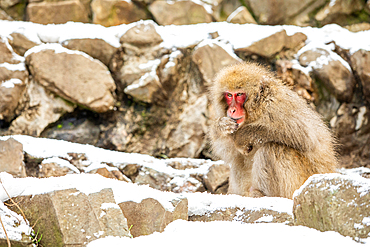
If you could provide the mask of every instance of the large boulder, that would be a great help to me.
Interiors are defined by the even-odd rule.
[[[310,0],[302,0],[304,1],[296,0],[287,0],[289,1],[283,0],[272,1],[266,0],[248,0],[249,5],[253,12],[256,17],[257,22],[261,24],[268,24],[272,25],[277,24],[282,24],[291,18],[298,14],[307,7],[311,5],[316,1]]]
[[[80,22],[89,22],[88,13],[83,4],[78,0],[69,0],[65,1],[54,1],[32,2],[27,5],[27,13],[28,21],[44,24],[54,23],[55,24],[65,23],[69,21]]]
[[[142,19],[149,19],[149,16],[145,9],[133,1],[121,0],[94,0],[91,2],[91,6],[93,14],[93,23],[100,24],[104,26],[113,26],[122,24],[126,24],[138,21]]]
[[[9,208],[17,213],[20,207],[31,225],[35,225],[39,230],[42,235],[40,243],[44,246],[84,245],[96,239],[107,236],[130,236],[127,225],[127,221],[119,207],[115,202],[111,189],[105,189],[99,192],[87,195],[75,189],[66,189],[33,196],[21,196],[14,198],[19,207],[13,206]]]
[[[149,7],[149,9],[153,15],[158,24],[163,25],[169,25],[173,24],[178,25],[194,24],[199,23],[208,23],[212,21],[212,17],[206,10],[203,6],[192,1],[180,1],[170,2],[158,0],[152,3]]]
[[[26,54],[26,62],[34,79],[40,84],[52,92],[65,99],[74,103],[79,104],[92,110],[100,113],[105,112],[113,108],[114,102],[114,98],[113,94],[115,89],[115,83],[109,72],[108,68],[99,61],[93,59],[84,53],[75,51],[71,51],[59,45],[42,45],[29,50]]]
[[[347,62],[343,60],[340,56],[332,52],[322,48],[315,48],[304,52],[299,55],[299,61],[301,65],[307,67],[308,65],[312,67],[314,76],[318,79],[318,81],[323,83],[326,88],[340,101],[349,102],[352,98],[355,84],[355,80],[350,67]]]
[[[322,231],[336,231],[345,236],[349,236],[356,240],[368,238],[370,231],[370,211],[368,211],[370,199],[370,181],[360,176],[351,176],[335,174],[320,175],[311,176],[300,189],[295,192],[294,197],[294,205],[293,209],[295,224],[302,225]]]
[[[290,36],[286,32],[284,29],[271,35],[267,37],[257,41],[246,47],[239,48],[235,50],[236,53],[245,56],[256,54],[256,55],[269,58],[272,57],[284,49],[293,49],[302,46],[307,38],[305,34],[298,32]]]

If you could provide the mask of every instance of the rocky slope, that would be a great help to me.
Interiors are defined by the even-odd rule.
[[[140,22],[108,28],[92,24],[72,23],[57,25],[43,25],[24,22],[0,21],[0,77],[1,84],[0,91],[0,134],[22,134],[47,137],[94,145],[114,150],[147,154],[158,157],[210,157],[205,136],[212,111],[209,106],[206,91],[214,75],[221,67],[243,60],[254,60],[270,66],[284,82],[292,86],[295,91],[309,102],[324,118],[337,136],[341,165],[345,167],[369,166],[370,131],[369,112],[370,93],[369,74],[370,31],[354,33],[335,25],[328,25],[322,28],[286,26],[261,26],[253,24],[241,24],[215,23],[184,26],[158,26],[150,21]]]

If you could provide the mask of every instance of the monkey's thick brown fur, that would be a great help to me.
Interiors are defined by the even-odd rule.
[[[231,166],[229,185],[229,193],[255,197],[266,196],[274,196],[292,198],[294,191],[300,187],[311,175],[319,173],[330,173],[335,172],[337,161],[334,149],[335,142],[330,131],[322,120],[319,114],[309,107],[306,102],[264,67],[254,63],[240,63],[221,70],[216,76],[213,84],[210,88],[210,101],[213,106],[215,118],[210,128],[209,135],[213,153]],[[224,98],[224,93],[229,90],[246,92],[247,98],[243,106],[246,112],[245,120],[239,127],[232,119],[227,117],[226,112],[228,107]]]

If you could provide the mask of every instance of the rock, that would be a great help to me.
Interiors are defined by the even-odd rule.
[[[123,237],[129,235],[126,219],[122,214],[114,200],[112,191],[108,189],[103,190],[97,193],[87,195],[75,189],[68,189],[30,196],[20,196],[15,198],[15,200],[23,211],[31,225],[35,224],[42,236],[40,243],[44,246],[84,245],[96,239],[110,235]],[[9,207],[17,213],[18,208],[13,205]]]
[[[58,24],[65,23],[69,21],[80,22],[89,22],[88,13],[83,4],[78,0],[65,0],[67,1],[50,2],[52,1],[34,2],[27,5],[27,20],[33,22],[43,24],[51,24],[49,23]]]
[[[353,103],[343,103],[336,112],[336,116],[333,117],[330,122],[333,132],[338,139],[339,146],[337,151],[341,154],[340,163],[340,167],[350,168],[357,167],[368,167],[370,164],[369,158],[370,142],[369,143],[370,134],[368,130],[370,122],[370,112],[367,106]]]
[[[217,72],[224,67],[239,62],[237,58],[232,56],[221,47],[215,43],[210,43],[212,44],[207,44],[203,46],[196,47],[192,55],[192,61],[197,65],[199,70],[202,75],[206,85],[207,86],[211,85],[213,79]]]
[[[5,64],[0,64],[0,119],[5,119],[7,122],[13,119],[16,113],[16,109],[23,94],[27,84],[28,80],[28,74],[26,69],[24,63],[16,64],[7,64],[3,63]]]
[[[3,141],[0,140],[0,170],[9,173],[14,176],[17,177],[27,177],[26,173],[25,166],[23,162],[23,145],[17,141],[12,138],[7,139],[9,140]]]
[[[316,13],[315,17],[314,17],[316,21],[318,21],[323,25],[331,23],[346,23],[346,19],[352,14],[356,12],[360,11],[364,8],[365,4],[363,1],[359,0],[355,0],[350,2],[343,0],[335,0],[337,1],[328,3]]]
[[[50,124],[56,122],[65,112],[73,112],[74,106],[64,100],[45,90],[45,88],[34,81],[30,81],[27,86],[25,94],[21,100],[23,105],[22,106],[23,110],[19,116],[14,120],[12,122],[9,128],[9,132],[13,134],[23,134],[28,135],[39,136],[44,129]]]
[[[258,23],[271,25],[282,24],[286,21],[298,14],[303,10],[315,1],[309,0],[300,1],[298,0],[291,0],[287,1],[281,0],[271,2],[267,0],[260,1],[254,0],[248,2],[255,16]]]
[[[342,58],[335,54],[319,47],[314,50],[309,50],[302,53],[299,57],[300,64],[303,66],[306,66],[312,63],[313,73],[318,80],[323,83],[326,88],[340,101],[349,102],[352,98],[355,85],[355,80],[349,65]]]
[[[42,132],[41,136],[44,137],[68,141],[78,143],[95,145],[98,141],[100,133],[100,130],[98,126],[88,119],[83,119],[83,120],[75,123],[67,121],[69,120],[64,121],[60,121],[55,126],[48,129]]]
[[[121,181],[130,182],[132,181],[128,178],[118,170],[114,170],[110,171],[106,168],[98,168],[98,169],[90,171],[91,174],[98,174],[104,177],[114,179],[120,180]]]
[[[161,89],[161,84],[159,80],[158,76],[156,72],[156,69],[159,63],[155,64],[155,62],[152,67],[150,72],[145,73],[140,79],[135,81],[124,89],[124,92],[129,95],[138,100],[141,101],[148,103],[152,103],[153,101],[153,97],[156,92]]]
[[[248,56],[254,54],[264,57],[268,58],[273,56],[280,52],[284,49],[293,49],[300,46],[304,43],[307,38],[305,34],[299,32],[289,37],[284,29],[271,35],[263,39],[257,41],[247,47],[241,48],[236,49],[235,52],[240,54],[240,52],[244,56]]]
[[[251,198],[232,195],[215,195],[204,193],[197,193],[193,194],[186,194],[189,202],[189,221],[201,221],[205,222],[216,221],[238,221],[246,223],[252,223],[267,222],[291,224],[293,220],[291,213],[292,201],[288,199],[282,198],[265,197],[261,198]]]
[[[209,168],[208,172],[204,175],[203,179],[206,189],[212,193],[217,193],[224,185],[228,183],[230,169],[229,165],[225,164],[214,164]],[[226,187],[226,191],[227,193],[227,189]]]
[[[245,6],[242,6],[238,8],[232,13],[231,13],[227,19],[227,22],[241,24],[251,23],[256,24],[258,23],[256,22],[251,14]]]
[[[173,128],[169,135],[167,139],[166,145],[169,149],[169,156],[172,157],[174,156],[179,157],[198,157],[205,145],[205,141],[204,137],[207,130],[206,120],[207,112],[207,107],[208,101],[206,95],[202,95],[193,102],[188,102],[188,104],[184,106],[184,109],[178,119],[179,121],[177,126],[172,126]]]
[[[282,59],[276,61],[276,65],[277,75],[287,85],[291,86],[293,90],[300,96],[307,100],[310,103],[314,102],[315,97],[312,92],[314,92],[315,88],[312,79],[302,67],[298,66],[296,62],[289,61],[289,60]]]
[[[149,7],[150,12],[152,13],[155,19],[159,25],[172,25],[170,24],[179,25],[183,25],[201,23],[207,23],[212,22],[212,18],[210,14],[206,11],[204,7],[192,1],[180,1],[170,2],[158,0],[152,3]]]
[[[11,21],[14,19],[8,15],[4,10],[0,9],[0,20],[7,20]]]
[[[163,40],[160,35],[156,32],[155,26],[150,22],[139,22],[138,24],[131,28],[123,35],[122,35],[120,39],[120,43],[127,43],[136,46],[140,47],[141,46],[151,46],[156,45],[162,42]]]
[[[218,22],[227,21],[227,18],[235,11],[240,7],[242,6],[242,3],[238,0],[216,0],[212,1],[207,2],[210,3],[212,6],[212,11],[213,11],[212,15]]]
[[[264,0],[252,0],[248,2],[251,9],[258,23],[271,25],[282,24],[291,18],[297,15],[307,7],[311,5],[315,1],[309,0],[300,1],[298,0],[287,0],[289,1],[283,0],[274,1]]]
[[[370,23],[362,22],[364,23],[358,23],[350,25],[344,26],[344,28],[345,28],[352,32],[357,32],[370,30]]]
[[[132,226],[131,231],[132,236],[135,237],[152,234],[154,232],[163,232],[164,228],[170,223],[178,219],[187,220],[188,218],[188,207],[186,198],[179,199],[175,199],[171,202],[174,208],[173,211],[164,208],[161,203],[156,200],[152,198],[147,198],[138,203],[132,201],[128,201],[119,203],[120,208],[127,219],[128,226]]]
[[[295,192],[294,199],[294,204],[293,211],[296,225],[302,225],[322,231],[336,231],[345,236],[349,236],[358,241],[362,239],[368,238],[370,231],[370,211],[368,210],[370,198],[370,181],[359,176],[350,176],[335,174],[320,174],[311,176],[300,189]]]
[[[168,174],[161,172],[155,170],[147,167],[142,167],[139,172],[137,176],[135,178],[134,183],[139,185],[143,185],[147,184],[148,185],[152,188],[157,189],[163,191],[170,191],[171,189],[169,183],[171,179],[171,178]]]
[[[14,32],[10,34],[11,38],[12,39],[8,38],[9,43],[12,47],[14,51],[15,52],[19,55],[24,56],[25,52],[31,48],[37,45],[35,42],[29,40],[27,37],[20,33]]]
[[[109,188],[101,190],[100,192],[93,193],[88,195],[88,199],[93,210],[99,222],[99,225],[104,237],[108,236],[129,237],[131,236],[127,223],[127,219],[124,216],[122,212],[120,207],[116,204],[113,193],[112,189]]]
[[[2,229],[0,233],[0,246],[8,246],[7,237],[10,241],[11,246],[29,246],[33,239],[39,240],[33,237],[35,233],[29,225],[22,216],[10,210],[0,201],[0,214],[2,225]],[[6,235],[3,233],[6,232]]]
[[[43,160],[39,166],[39,170],[38,177],[40,178],[55,177],[64,176],[68,174],[80,173],[80,171],[75,167],[67,161],[63,159],[52,157],[54,158],[48,158]]]
[[[14,55],[13,51],[12,51],[7,39],[0,36],[0,55],[1,53],[0,60],[0,65],[1,63],[5,63],[16,64],[20,62],[20,61],[14,57]]]
[[[105,112],[113,108],[114,102],[114,98],[113,94],[115,89],[115,83],[106,66],[99,61],[91,58],[84,53],[80,53],[75,51],[71,51],[58,45],[50,44],[36,47],[30,50],[26,55],[26,62],[34,79],[46,88],[63,98],[74,103],[79,104],[99,113]]]
[[[355,73],[357,74],[360,80],[362,86],[362,90],[366,100],[370,103],[370,52],[362,49],[361,49],[357,51],[351,56],[351,61],[354,72]]]
[[[105,41],[101,39],[71,39],[66,41],[65,41],[61,44],[65,47],[72,50],[78,50],[83,52],[100,61],[107,66],[109,66],[110,61],[114,53],[116,52],[117,48],[109,44]]]
[[[317,1],[313,1],[296,15],[289,20],[287,20],[286,24],[301,26],[303,26],[302,27],[315,25],[314,15],[316,14],[318,9],[322,8],[327,2],[324,0],[315,0]]]
[[[120,0],[93,0],[91,4],[93,15],[93,23],[98,24],[105,26],[113,26],[122,24],[126,24],[138,21],[142,19],[144,20],[150,18],[147,12],[137,4],[132,1]]]

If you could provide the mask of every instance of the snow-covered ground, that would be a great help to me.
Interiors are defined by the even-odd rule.
[[[335,232],[322,232],[302,226],[291,226],[281,223],[268,223],[248,224],[240,222],[237,217],[231,222],[190,222],[178,220],[168,225],[163,233],[157,233],[147,236],[142,236],[132,239],[128,238],[108,237],[91,242],[88,246],[146,246],[150,245],[171,246],[223,246],[237,243],[237,245],[266,246],[272,245],[295,246],[356,246],[360,244]],[[7,192],[11,196],[40,194],[58,190],[74,188],[86,194],[97,192],[105,188],[112,188],[116,203],[127,201],[141,202],[145,198],[153,198],[157,200],[170,212],[174,209],[171,201],[175,198],[187,197],[190,215],[202,215],[206,212],[232,207],[246,208],[252,210],[258,210],[264,208],[292,215],[293,200],[267,197],[258,199],[242,197],[235,195],[214,195],[206,193],[176,193],[159,191],[144,185],[139,185],[106,178],[96,174],[72,174],[61,177],[54,177],[41,179],[32,177],[22,178],[14,178],[6,173],[0,173],[1,186],[0,187],[0,200],[4,202],[8,197]],[[150,166],[177,176],[184,176],[191,170],[196,170],[201,173],[211,165],[211,161],[188,159],[174,159],[183,162],[193,162],[206,165],[179,171],[165,164],[173,159],[161,160],[146,155],[125,153],[102,149],[89,145],[79,144],[58,140],[17,135],[12,137],[22,143],[25,152],[35,157],[47,157],[52,159],[67,156],[69,152],[84,153],[87,158],[87,170],[92,166],[96,167],[106,166],[107,161],[119,167],[123,164],[134,163]],[[13,230],[25,232],[29,229],[24,224],[22,229]],[[260,222],[268,222],[272,220],[267,217]],[[3,136],[0,140],[6,140],[10,136]],[[351,176],[360,176],[355,172]],[[6,193],[2,186],[6,189]]]
[[[88,247],[115,246],[156,246],[167,247],[178,246],[182,247],[197,246],[275,246],[294,247],[298,246],[302,247],[323,246],[327,247],[332,246],[361,246],[362,244],[354,242],[351,238],[342,236],[338,233],[334,232],[322,232],[302,226],[289,226],[279,223],[269,223],[245,224],[238,222],[225,222],[221,221],[207,222],[191,222],[178,220],[169,224],[163,233],[155,233],[148,236],[141,236],[133,239],[129,238],[108,237],[94,241],[87,245]]]

